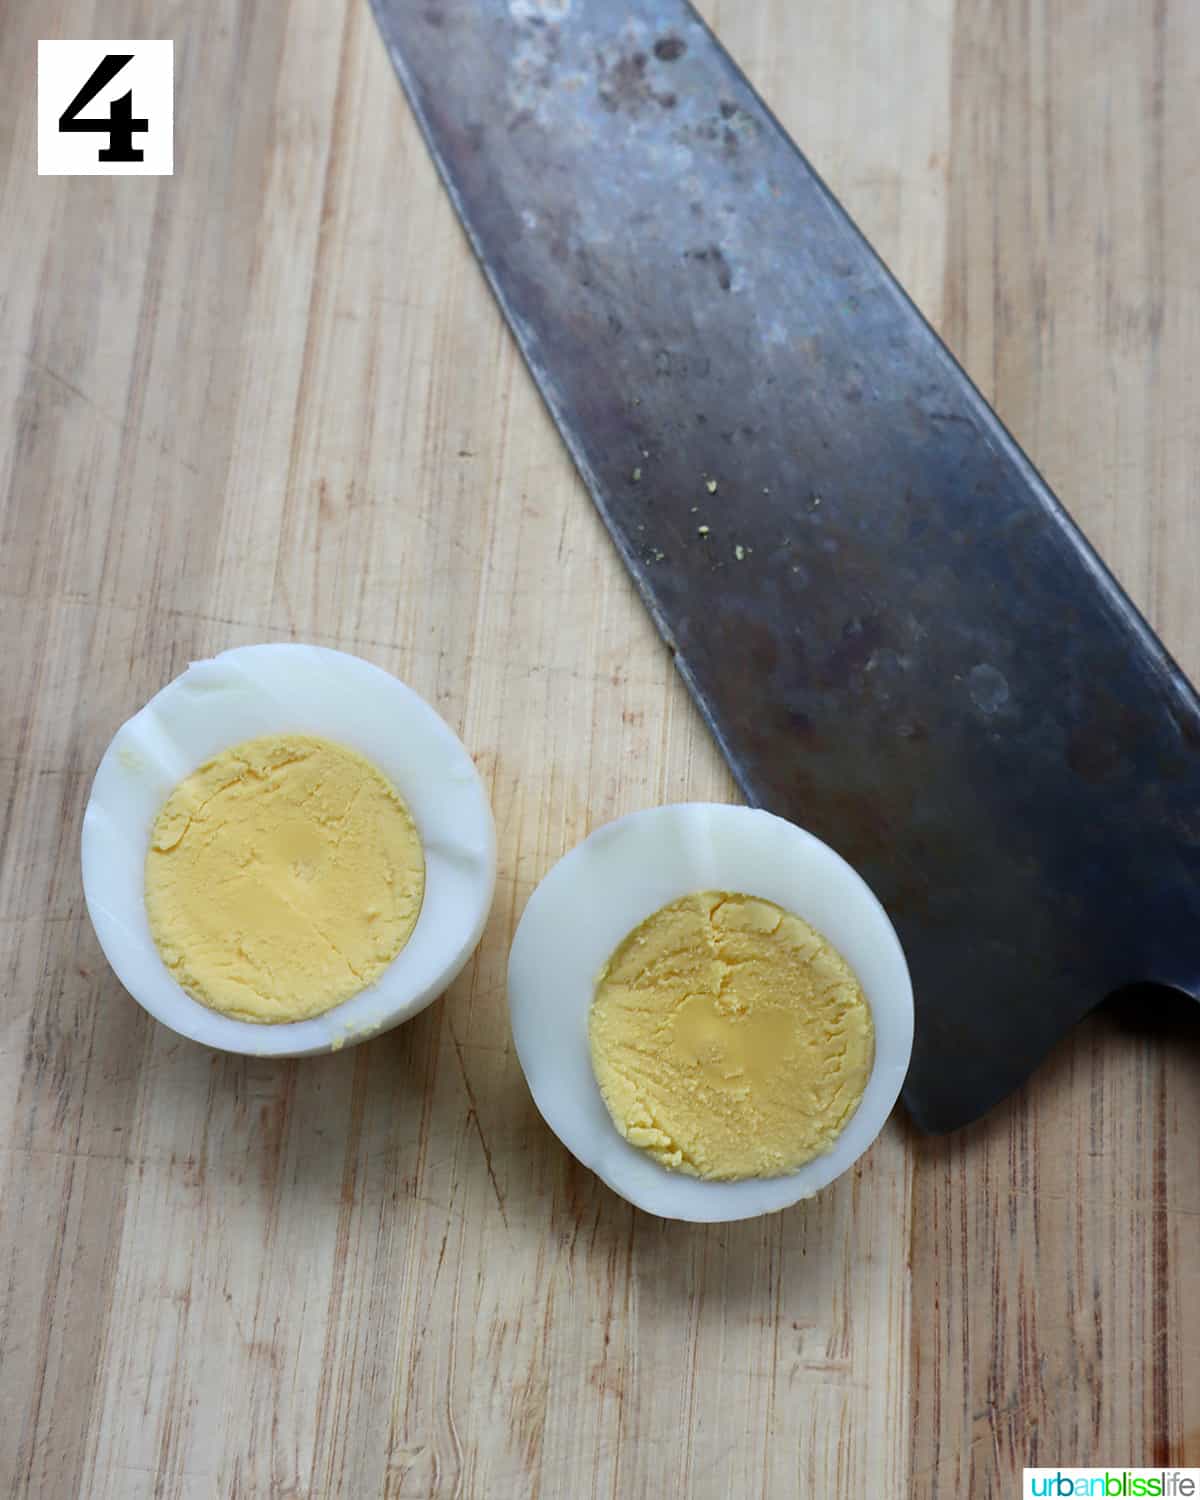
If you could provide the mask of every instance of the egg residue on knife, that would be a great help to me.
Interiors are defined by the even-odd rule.
[[[238,647],[190,665],[118,729],[98,768],[84,818],[81,855],[87,909],[106,957],[127,990],[164,1025],[210,1046],[257,1055],[302,1055],[339,1048],[409,1018],[442,993],[474,952],[490,908],[496,877],[496,834],[483,783],[464,745],[428,703],[393,675],[358,657],[310,644],[282,643]]]
[[[873,1025],[857,979],[843,957],[803,919],[767,900],[738,893],[707,891],[690,894],[657,910],[624,939],[603,968],[596,987],[589,1025],[592,1064],[607,1107],[620,1134],[667,1167],[704,1178],[733,1180],[787,1174],[829,1148],[860,1101],[873,1061]]]
[[[280,1023],[320,1014],[371,984],[408,941],[420,913],[425,876],[421,843],[408,808],[393,785],[366,759],[349,748],[312,736],[280,733],[231,746],[182,781],[170,794],[155,820],[146,861],[146,901],[151,930],[164,961],[187,994],[213,1009],[246,1021]]]
[[[908,1067],[913,1031],[912,989],[903,952],[886,913],[866,883],[836,852],[801,828],[758,809],[687,802],[634,813],[596,830],[548,871],[527,902],[510,951],[508,990],[514,1043],[535,1103],[546,1122],[575,1156],[636,1207],[664,1217],[703,1222],[738,1220],[784,1208],[832,1183],[871,1145],[892,1110]]]

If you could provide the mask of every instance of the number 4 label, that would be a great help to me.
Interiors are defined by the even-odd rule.
[[[173,175],[173,41],[154,40],[40,41],[38,45],[38,175]]]

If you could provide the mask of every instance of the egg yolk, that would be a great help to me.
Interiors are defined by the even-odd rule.
[[[744,894],[707,891],[686,896],[658,910],[623,940],[600,973],[590,1013],[589,1035],[594,1072],[614,1123],[622,1135],[666,1167],[707,1179],[729,1180],[785,1175],[830,1148],[859,1104],[874,1061],[874,1032],[871,1014],[856,976],[841,955],[810,925],[772,902]]]
[[[410,938],[421,909],[425,878],[424,853],[411,814],[399,793],[379,770],[355,751],[319,738],[296,734],[256,738],[226,750],[178,784],[157,815],[145,864],[145,901],[151,932],[164,962],[186,992],[204,1005],[237,1019],[273,1023],[316,1017],[374,982]]]

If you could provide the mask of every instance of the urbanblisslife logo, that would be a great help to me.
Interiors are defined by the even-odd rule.
[[[1200,1500],[1200,1469],[1116,1468],[1025,1468],[1022,1497],[1071,1497],[1110,1497],[1114,1500],[1131,1500],[1135,1497],[1195,1497]]]

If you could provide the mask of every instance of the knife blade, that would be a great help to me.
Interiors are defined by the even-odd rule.
[[[812,829],[868,878],[896,923],[914,974],[917,1033],[903,1100],[921,1128],[944,1132],[973,1120],[1018,1086],[1065,1030],[1113,990],[1140,981],[1172,986],[1200,998],[1200,702],[1189,683],[974,386],[697,14],[679,0],[371,0],[381,34],[458,214],[537,384],[624,561],[747,800]]]

